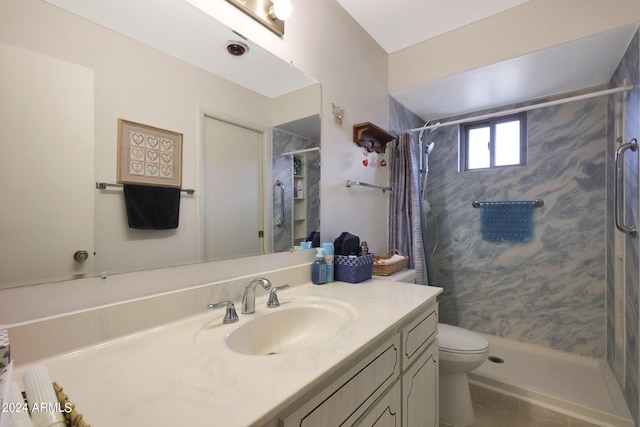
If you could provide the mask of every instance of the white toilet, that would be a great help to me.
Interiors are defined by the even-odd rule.
[[[476,369],[487,359],[489,348],[487,340],[474,332],[455,326],[438,323],[439,350],[439,416],[441,425],[460,427],[474,426],[474,413],[468,383],[467,372]]]
[[[447,324],[439,323],[438,328],[439,350],[439,419],[442,426],[469,427],[474,425],[475,421],[468,382],[467,373],[479,367],[488,358],[489,346],[487,340],[475,333],[465,329]],[[407,269],[386,277],[378,276],[374,277],[388,280],[411,283],[415,283],[416,275],[416,270]]]

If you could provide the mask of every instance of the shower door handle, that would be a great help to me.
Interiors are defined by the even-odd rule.
[[[622,216],[623,212],[624,194],[623,170],[624,164],[624,152],[629,149],[634,152],[637,151],[637,139],[633,138],[630,142],[622,145],[616,150],[615,157],[616,176],[615,183],[615,220],[617,229],[625,234],[629,234],[634,237],[636,236],[636,225],[625,225]]]
[[[277,180],[275,184],[275,186],[280,188],[280,209],[281,213],[280,218],[276,223],[276,226],[280,227],[284,224],[285,214],[285,206],[284,193],[285,189],[284,188],[284,184],[281,180]]]

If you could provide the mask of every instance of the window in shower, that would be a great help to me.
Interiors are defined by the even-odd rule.
[[[461,126],[461,143],[460,170],[466,170],[485,169],[526,164],[526,151],[527,147],[526,128],[526,112],[518,114],[494,118],[465,124]]]

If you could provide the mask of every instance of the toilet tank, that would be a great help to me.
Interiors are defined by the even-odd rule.
[[[400,282],[411,283],[416,283],[416,279],[417,275],[416,270],[412,269],[404,269],[393,274],[387,276],[383,276],[373,275],[373,278]]]

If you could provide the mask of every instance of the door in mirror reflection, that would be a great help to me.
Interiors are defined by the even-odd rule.
[[[0,198],[2,205],[0,214],[0,288],[83,276],[92,273],[94,237],[94,205],[93,201],[94,155],[94,73],[90,69],[31,51],[0,43],[0,127],[2,134],[2,153],[0,157]],[[75,251],[86,251],[90,256],[83,262],[73,260]]]
[[[204,133],[204,215],[205,259],[209,261],[264,254],[263,221],[263,133],[223,121],[205,116]]]

